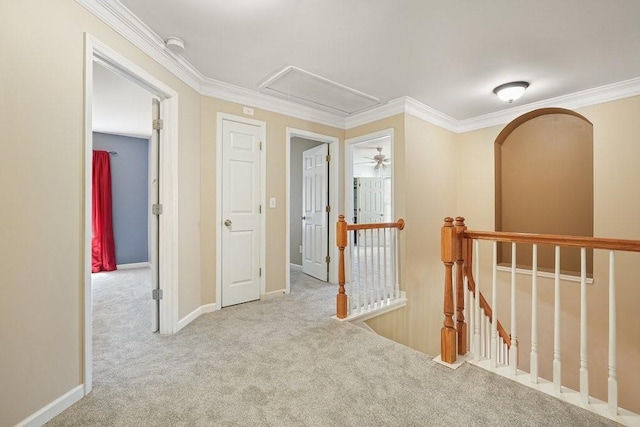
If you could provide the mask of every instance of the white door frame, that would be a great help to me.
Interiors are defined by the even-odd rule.
[[[112,71],[144,88],[161,99],[161,116],[164,122],[162,141],[162,154],[159,174],[160,180],[160,200],[164,206],[163,213],[160,217],[160,229],[162,233],[159,250],[161,262],[159,266],[160,276],[159,285],[163,292],[163,298],[160,302],[160,334],[171,334],[177,331],[178,321],[178,230],[177,226],[178,172],[177,144],[178,140],[178,96],[177,92],[89,34],[85,33],[84,108],[84,208],[83,216],[84,250],[83,272],[84,284],[84,306],[83,379],[85,396],[92,390],[92,363],[93,359],[92,336],[91,242],[92,228],[92,161],[93,141],[92,118],[93,86],[93,68],[96,61]]]
[[[216,171],[216,271],[216,305],[218,309],[222,307],[222,224],[223,220],[222,215],[222,170],[223,164],[222,153],[223,139],[222,126],[224,120],[228,120],[260,127],[262,145],[260,161],[261,161],[261,189],[260,202],[262,206],[262,212],[260,222],[260,263],[262,270],[262,274],[260,278],[260,292],[261,298],[266,292],[266,277],[267,273],[266,258],[266,173],[267,166],[266,161],[267,144],[266,135],[266,122],[225,113],[217,112]]]
[[[394,148],[394,128],[387,129],[345,140],[345,205],[345,210],[348,214],[347,218],[347,222],[352,222],[351,218],[354,212],[353,197],[353,150],[353,146],[361,143],[377,139],[386,138],[390,138],[391,158],[395,157]],[[396,221],[395,214],[395,200],[394,195],[395,177],[395,168],[392,163],[390,176],[392,185],[390,195],[392,203],[391,215],[392,221]]]
[[[286,127],[286,164],[285,168],[286,172],[286,212],[285,253],[286,293],[290,293],[290,204],[290,171],[291,141],[293,137],[299,137],[329,144],[329,153],[331,157],[329,164],[329,204],[331,208],[329,215],[328,231],[329,235],[329,251],[331,259],[329,266],[329,283],[338,283],[338,249],[335,243],[335,225],[338,221],[339,209],[339,161],[340,157],[339,142],[339,138],[299,129]]]

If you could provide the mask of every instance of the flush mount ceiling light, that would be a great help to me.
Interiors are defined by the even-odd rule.
[[[182,39],[175,37],[169,37],[166,41],[165,43],[168,49],[172,51],[174,53],[179,54],[183,52],[185,47],[184,42]]]
[[[493,91],[498,97],[504,101],[511,103],[521,97],[522,95],[528,87],[530,83],[523,81],[517,81],[504,84],[496,87]]]

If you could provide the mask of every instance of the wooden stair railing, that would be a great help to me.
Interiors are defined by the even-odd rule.
[[[344,251],[348,243],[348,232],[355,230],[397,229],[403,231],[405,224],[404,219],[399,219],[397,222],[389,223],[347,224],[344,215],[339,215],[339,219],[336,225],[336,244],[339,250],[338,281],[339,286],[338,293],[336,297],[336,318],[343,319],[348,316],[348,296],[345,287],[346,282],[345,263],[345,258]]]
[[[465,320],[464,288],[465,278],[467,282],[468,290],[476,297],[476,283],[474,279],[472,267],[473,261],[473,248],[469,241],[464,238],[466,227],[462,217],[453,218],[447,217],[442,230],[441,253],[445,268],[445,318],[441,332],[441,359],[448,363],[455,363],[457,355],[465,355],[468,351],[467,344],[469,338],[467,324]],[[493,311],[483,294],[479,292],[479,306],[491,324],[493,321]],[[503,340],[507,348],[511,348],[511,338],[501,323],[497,320],[497,333]],[[453,270],[454,264],[456,277],[456,321],[454,326],[453,317],[454,313],[453,306]]]
[[[515,379],[518,374],[518,341],[516,337],[516,243],[532,245],[531,345],[530,368],[531,383],[537,386],[540,381],[552,386],[552,391],[548,388],[539,390],[558,396],[564,393],[565,386],[561,382],[561,348],[560,319],[561,315],[560,290],[561,286],[560,261],[560,247],[581,247],[580,296],[580,348],[579,405],[604,415],[594,408],[603,403],[589,395],[589,387],[587,339],[587,291],[586,254],[588,249],[609,250],[608,304],[609,314],[608,345],[608,406],[610,418],[625,423],[629,420],[633,425],[640,424],[640,415],[618,408],[617,368],[615,255],[617,251],[640,252],[640,241],[636,240],[598,238],[577,236],[467,230],[462,217],[453,218],[447,217],[441,230],[441,256],[445,269],[444,292],[444,319],[441,331],[441,360],[447,363],[455,363],[457,356],[467,353],[468,334],[465,313],[465,284],[473,295],[478,295],[479,307],[488,318],[492,328],[489,360],[477,364],[504,375],[505,370],[497,371],[495,338],[497,334],[509,349],[507,360],[508,376]],[[553,353],[553,383],[538,377],[537,330],[538,317],[537,286],[538,270],[537,245],[555,245]],[[510,243],[512,249],[511,260],[511,322],[512,336],[508,334],[500,322],[495,318],[492,306],[496,300],[497,242]],[[493,242],[493,265],[492,304],[488,303],[478,288],[472,269],[473,257],[473,244],[477,245],[480,240]],[[454,265],[456,282],[455,321],[454,325]],[[479,264],[476,259],[476,273]],[[480,362],[476,353],[476,362]]]

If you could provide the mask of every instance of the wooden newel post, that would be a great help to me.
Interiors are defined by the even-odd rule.
[[[456,361],[456,331],[453,320],[454,309],[453,298],[452,270],[455,258],[455,229],[453,225],[453,218],[447,217],[444,225],[441,230],[441,258],[445,266],[444,312],[444,319],[443,326],[441,330],[441,358],[444,362],[453,363]]]
[[[463,217],[456,217],[455,222],[455,232],[456,242],[455,246],[456,264],[456,318],[458,354],[463,355],[467,353],[467,325],[465,321],[464,312],[465,305],[464,296],[465,291],[463,269],[467,242],[464,238],[463,234],[467,227],[465,226]]]
[[[338,276],[339,288],[336,300],[336,316],[341,319],[347,317],[347,295],[345,291],[345,269],[344,250],[347,245],[347,224],[344,218],[344,215],[339,215],[339,219],[336,226],[336,243],[339,250],[339,265]]]

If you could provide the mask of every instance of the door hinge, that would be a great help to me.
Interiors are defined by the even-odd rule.
[[[163,293],[162,289],[152,289],[152,299],[155,300],[162,300],[163,298]]]
[[[325,261],[326,263],[330,263],[331,259],[330,256],[326,256]]]
[[[329,205],[327,205],[325,210],[326,210],[327,213],[330,213],[331,211],[331,206]]]
[[[259,268],[259,277],[262,277],[262,268]]]
[[[163,213],[163,205],[161,204],[153,204],[152,207],[152,214],[155,215],[159,215]]]
[[[259,208],[259,212],[261,215],[262,211],[262,206],[260,203]]]
[[[327,155],[326,156],[326,161],[329,162],[331,161],[331,155],[329,154]]]
[[[259,149],[262,150],[263,148],[263,143],[261,140],[259,143]]]
[[[162,130],[163,128],[163,120],[161,119],[154,119],[152,123],[153,127],[153,130]]]

